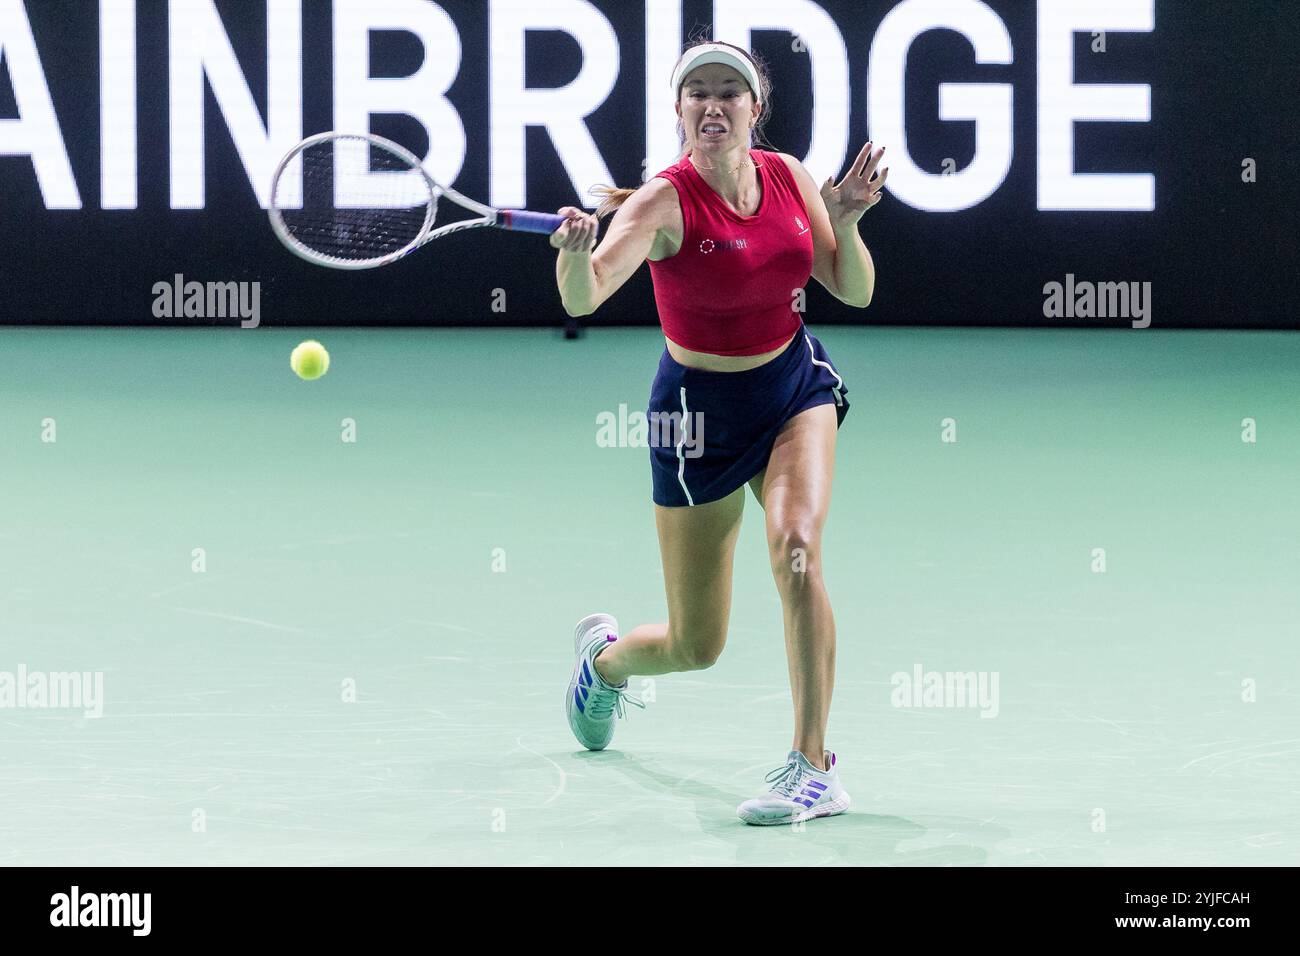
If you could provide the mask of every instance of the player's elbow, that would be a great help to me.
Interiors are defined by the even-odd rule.
[[[592,314],[595,310],[595,305],[587,304],[581,306],[567,302],[562,303],[566,314],[570,317],[582,317]]]
[[[872,295],[869,290],[865,295],[852,296],[848,295],[837,295],[837,298],[844,304],[855,308],[864,309],[870,306],[872,299]]]
[[[580,317],[589,315],[595,312],[604,298],[597,290],[582,300],[568,299],[563,300],[564,309],[569,317]]]
[[[585,294],[579,295],[570,294],[561,296],[563,308],[569,317],[580,317],[588,315],[596,311],[600,301],[598,294],[588,289]]]

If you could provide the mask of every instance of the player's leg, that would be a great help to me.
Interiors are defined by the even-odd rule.
[[[787,421],[777,438],[766,468],[750,485],[764,509],[771,568],[782,600],[787,655],[795,713],[794,747],[818,767],[824,769],[825,735],[835,676],[835,624],[823,577],[821,539],[830,503],[837,430],[836,407],[827,403],[806,410]]]
[[[743,515],[744,487],[719,500],[691,507],[654,506],[663,567],[669,621],[665,623],[642,624],[612,642],[596,659],[597,670],[608,683],[618,684],[632,675],[653,675],[706,668],[714,663],[725,645],[731,600],[734,551]]]
[[[785,765],[768,775],[769,789],[737,807],[739,818],[752,825],[777,825],[842,813],[852,802],[840,779],[834,754],[825,750],[824,740],[834,678],[835,626],[822,578],[821,535],[829,505],[837,422],[835,406],[826,403],[803,411],[789,420],[780,430],[766,468],[750,485],[764,507],[771,564],[783,605],[787,654],[795,712],[795,735]]]

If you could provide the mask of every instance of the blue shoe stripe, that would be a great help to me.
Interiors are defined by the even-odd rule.
[[[580,693],[578,688],[575,688],[574,696],[576,705],[580,712],[585,715],[585,709],[584,700]]]
[[[826,785],[819,782],[810,780],[806,782],[805,786],[813,788],[819,791],[823,791],[827,789]]]
[[[582,662],[582,683],[589,687],[592,683],[592,679],[588,667],[587,661],[584,659]]]
[[[587,687],[581,685],[578,689],[581,693],[583,701],[585,702],[589,695],[589,691]]]

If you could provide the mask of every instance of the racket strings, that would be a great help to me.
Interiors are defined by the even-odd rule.
[[[364,138],[352,137],[319,142],[302,150],[297,161],[286,167],[277,183],[273,199],[287,233],[295,240],[315,253],[338,260],[356,262],[383,258],[402,251],[417,241],[437,202],[426,181],[405,159]]]

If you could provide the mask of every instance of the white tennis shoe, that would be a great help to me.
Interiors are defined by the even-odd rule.
[[[773,785],[765,794],[738,805],[737,812],[741,820],[751,825],[777,825],[798,823],[812,818],[843,813],[850,804],[850,798],[840,782],[834,753],[826,751],[824,756],[828,770],[822,771],[814,767],[799,750],[791,750],[786,764],[773,770],[765,779]]]
[[[595,659],[609,644],[618,640],[618,625],[616,619],[609,614],[597,613],[583,618],[575,627],[575,664],[565,697],[566,711],[570,727],[578,741],[589,750],[602,751],[609,743],[614,733],[614,716],[626,717],[624,701],[645,709],[643,702],[627,693],[628,681],[616,687],[607,683],[596,670]]]

